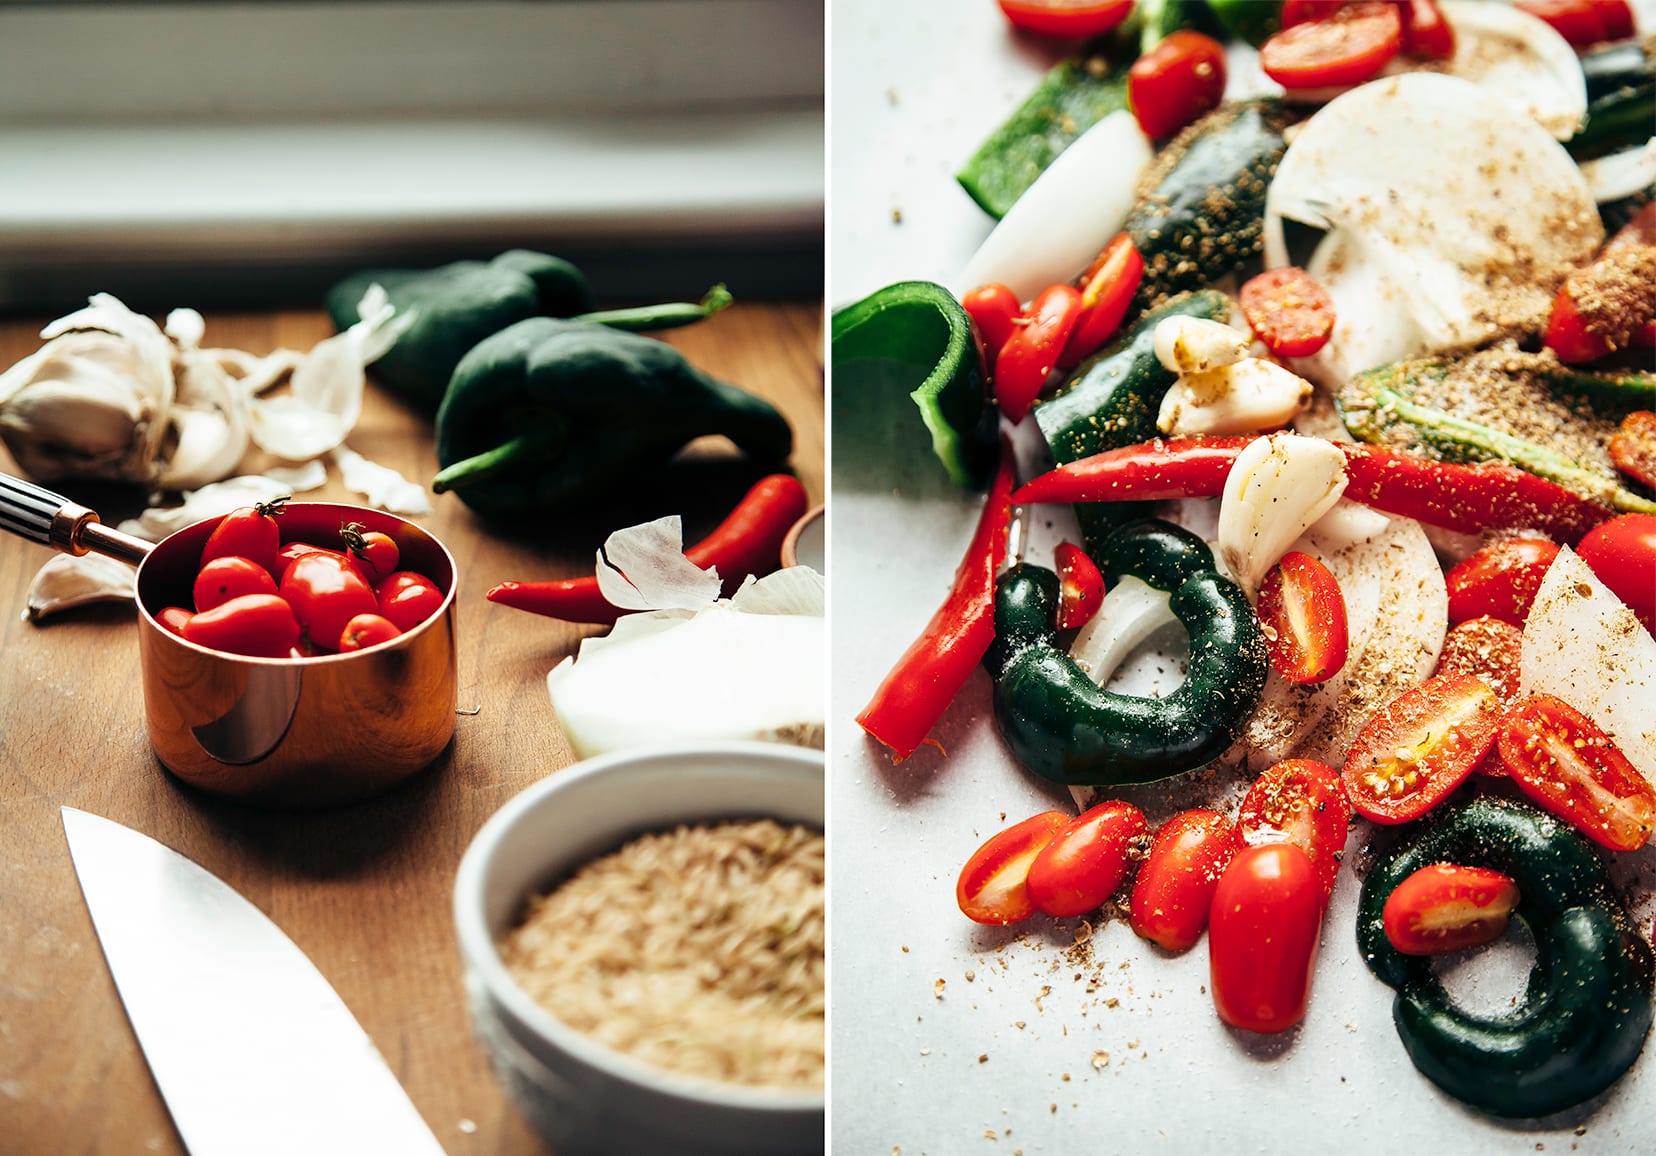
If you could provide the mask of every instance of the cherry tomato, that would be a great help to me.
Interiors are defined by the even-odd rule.
[[[1307,357],[1317,352],[1328,342],[1336,319],[1333,302],[1321,285],[1308,273],[1296,267],[1286,266],[1265,271],[1248,280],[1240,290],[1240,303],[1244,316],[1254,333],[1275,356],[1285,358]]]
[[[280,543],[280,531],[276,519],[289,499],[286,495],[268,502],[236,509],[227,514],[214,529],[204,545],[200,561],[204,564],[220,557],[231,556],[249,559],[266,569],[274,579],[278,572],[277,554]]]
[[[1034,914],[1035,906],[1028,893],[1027,880],[1030,868],[1037,855],[1071,819],[1066,813],[1054,810],[1040,813],[998,833],[987,841],[968,859],[957,880],[956,897],[961,911],[972,921],[990,925],[1004,925],[1020,921]]]
[[[1114,29],[1123,22],[1132,10],[1134,0],[999,0],[1000,8],[1014,27],[1040,35],[1078,39],[1100,35]]]
[[[1656,514],[1624,514],[1600,524],[1588,532],[1577,546],[1578,553],[1599,579],[1638,616],[1648,630],[1656,634]]]
[[[1142,280],[1144,263],[1129,235],[1124,232],[1112,239],[1078,281],[1082,299],[1082,312],[1071,333],[1059,360],[1060,368],[1072,368],[1108,342],[1119,328]]]
[[[1624,417],[1617,432],[1608,440],[1608,448],[1612,461],[1618,469],[1646,486],[1656,487],[1656,412],[1636,411]]]
[[[1485,546],[1453,567],[1446,575],[1449,621],[1454,624],[1485,615],[1501,619],[1521,628],[1533,603],[1541,582],[1559,552],[1558,544],[1539,538],[1510,538]]]
[[[1324,908],[1324,895],[1310,859],[1296,843],[1280,842],[1243,848],[1224,871],[1214,892],[1209,933],[1210,985],[1216,1009],[1222,1021],[1236,1028],[1263,1033],[1281,1032],[1301,1021],[1307,1009]]]
[[[992,373],[1000,351],[1012,333],[1022,312],[1021,305],[1012,289],[1002,284],[991,284],[979,288],[966,295],[960,302],[972,320],[981,341],[986,366]]]
[[[247,558],[228,555],[214,558],[202,566],[193,584],[193,598],[197,613],[209,610],[234,598],[250,594],[277,594],[277,586],[268,568]]]
[[[182,607],[166,607],[155,616],[158,622],[165,628],[176,635],[184,637],[184,626],[192,616],[192,612]]]
[[[1344,6],[1347,0],[1283,0],[1280,17],[1281,27],[1286,28],[1305,22],[1325,19]]]
[[[287,569],[295,559],[307,554],[318,553],[328,553],[339,554],[339,552],[307,542],[295,541],[282,545],[278,552],[276,564],[272,571],[279,584]]]
[[[1511,912],[1520,898],[1516,884],[1511,877],[1490,869],[1439,863],[1420,868],[1398,885],[1383,905],[1382,924],[1387,938],[1400,953],[1419,956],[1448,954],[1493,942],[1505,933]]]
[[[1060,582],[1060,606],[1057,625],[1064,630],[1079,628],[1095,616],[1104,595],[1105,581],[1097,566],[1081,548],[1069,542],[1062,542],[1055,550],[1055,561]]]
[[[294,614],[309,641],[319,649],[330,648],[337,644],[349,621],[359,614],[378,613],[378,604],[373,591],[358,572],[339,554],[323,551],[302,555],[293,561],[283,575],[279,589],[280,595],[292,606]]]
[[[1189,30],[1176,30],[1131,65],[1128,75],[1128,103],[1144,133],[1154,139],[1168,138],[1220,104],[1226,82],[1224,47],[1208,36]]]
[[[1267,572],[1259,591],[1256,609],[1265,633],[1271,665],[1284,679],[1301,684],[1321,683],[1339,672],[1346,662],[1349,641],[1347,611],[1342,592],[1332,572],[1316,557],[1292,550]]]
[[[1110,801],[1095,806],[1061,828],[1035,857],[1027,872],[1027,895],[1037,910],[1054,917],[1071,917],[1095,910],[1113,895],[1126,875],[1133,841],[1146,830],[1145,818],[1137,808],[1123,801]]]
[[[1038,396],[1049,375],[1054,368],[1081,311],[1081,294],[1070,285],[1053,285],[1035,298],[1026,314],[1002,347],[996,362],[994,385],[995,396],[1003,414],[1014,423],[1021,421]]]
[[[1288,89],[1300,89],[1361,84],[1377,75],[1402,47],[1402,22],[1396,5],[1372,0],[1367,1],[1343,6],[1325,18],[1289,26],[1270,37],[1260,49],[1260,64],[1265,73]]]
[[[358,569],[370,585],[375,585],[397,570],[400,554],[397,544],[390,536],[382,532],[368,530],[360,523],[352,522],[341,528],[341,537],[347,554],[356,562]]]
[[[405,632],[425,621],[437,612],[443,603],[444,595],[430,579],[418,573],[404,570],[394,573],[378,586],[376,593],[380,614]]]
[[[1193,809],[1173,816],[1155,833],[1148,856],[1138,870],[1130,900],[1130,923],[1135,933],[1170,952],[1182,952],[1197,943],[1207,926],[1212,897],[1220,876],[1242,845],[1237,827],[1229,818],[1209,810]]]
[[[1241,804],[1238,825],[1243,843],[1251,846],[1284,841],[1300,846],[1312,862],[1326,899],[1331,892],[1342,860],[1350,823],[1351,809],[1340,774],[1333,767],[1312,759],[1291,759],[1275,764],[1256,779]]]
[[[1449,59],[1454,55],[1455,41],[1453,30],[1435,0],[1402,0],[1400,7],[1403,25],[1403,52],[1409,56],[1421,59]]]
[[[1375,715],[1352,742],[1342,773],[1351,805],[1362,815],[1380,824],[1396,824],[1415,819],[1440,803],[1466,779],[1494,745],[1500,721],[1500,703],[1490,685],[1468,674],[1441,674],[1402,695]]]
[[[210,610],[192,615],[183,628],[183,637],[192,643],[223,652],[259,657],[288,658],[299,638],[299,626],[292,609],[284,599],[273,594],[251,594],[232,599]]]
[[[1606,356],[1615,350],[1616,344],[1607,330],[1600,326],[1590,326],[1577,304],[1576,289],[1588,279],[1588,271],[1578,274],[1578,284],[1567,283],[1561,287],[1553,303],[1544,339],[1545,346],[1553,351],[1560,361],[1568,363],[1587,363]]]
[[[1447,632],[1434,674],[1458,673],[1477,677],[1490,686],[1504,710],[1511,708],[1521,698],[1519,682],[1523,635],[1518,628],[1497,618],[1482,616],[1456,625]],[[1500,779],[1509,775],[1496,744],[1476,768],[1476,773]]]
[[[1574,47],[1586,47],[1607,39],[1607,34],[1603,18],[1590,0],[1516,0],[1514,6],[1544,21]]]
[[[1656,789],[1631,763],[1609,735],[1574,707],[1551,695],[1533,695],[1522,702],[1504,719],[1499,732],[1500,752],[1514,782],[1538,805],[1574,826],[1596,842],[1612,850],[1631,851],[1645,845],[1656,822]]]
[[[402,632],[395,624],[377,613],[365,613],[354,616],[346,625],[338,643],[337,650],[342,653],[366,648],[398,637]]]
[[[1634,14],[1626,0],[1586,0],[1600,17],[1604,29],[1605,39],[1616,40],[1631,38],[1636,34],[1636,26]]]

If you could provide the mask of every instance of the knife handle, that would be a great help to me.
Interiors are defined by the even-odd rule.
[[[83,555],[91,551],[134,564],[141,562],[151,548],[151,544],[104,526],[92,510],[48,489],[11,475],[0,474],[0,530],[69,554]]]

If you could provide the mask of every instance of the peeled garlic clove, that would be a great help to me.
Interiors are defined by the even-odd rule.
[[[1158,323],[1153,334],[1153,343],[1156,356],[1163,366],[1171,372],[1183,375],[1235,364],[1248,358],[1251,345],[1251,336],[1229,325],[1216,321],[1184,315],[1173,315]]]
[[[1242,434],[1277,428],[1287,424],[1310,403],[1314,391],[1311,383],[1277,364],[1257,358],[1249,358],[1239,362],[1183,375],[1164,397],[1158,416],[1159,431],[1180,436]]]
[[[1224,561],[1251,601],[1264,575],[1311,525],[1336,503],[1347,485],[1344,453],[1333,443],[1289,433],[1281,433],[1255,439],[1242,451],[1229,473],[1221,498],[1217,538]]]
[[[36,574],[28,590],[26,604],[26,620],[36,621],[72,608],[93,603],[131,601],[135,596],[135,571],[130,565],[96,554],[78,556],[59,554],[47,561]]]

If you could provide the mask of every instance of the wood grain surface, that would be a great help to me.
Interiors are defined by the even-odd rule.
[[[485,526],[451,495],[435,499],[435,514],[417,520],[445,541],[459,562],[459,716],[453,743],[426,772],[377,800],[317,815],[259,811],[203,795],[169,777],[148,748],[143,728],[135,619],[131,607],[94,607],[34,626],[22,620],[26,589],[49,550],[0,535],[0,845],[6,873],[0,891],[0,1150],[25,1154],[178,1154],[183,1150],[119,1002],[74,876],[60,821],[60,806],[79,807],[149,834],[207,867],[268,914],[318,966],[372,1037],[446,1152],[489,1156],[543,1151],[499,1091],[470,1032],[450,911],[453,877],[464,849],[480,825],[516,792],[573,761],[547,699],[543,675],[593,631],[489,604],[484,591],[501,580],[590,575],[594,551],[609,530],[675,511],[684,515],[688,542],[710,529],[759,475],[718,439],[709,439],[582,517]],[[776,402],[795,430],[794,467],[816,503],[825,493],[820,304],[739,304],[703,324],[664,335],[699,367]],[[430,418],[371,386],[350,447],[413,478],[428,479],[436,468]],[[320,312],[207,317],[207,344],[261,353],[279,347],[307,349],[332,330]],[[144,495],[118,486],[58,486],[112,523],[138,512]],[[35,350],[43,317],[0,320],[0,368]],[[357,502],[331,472],[327,489],[305,497]],[[234,1065],[236,1050],[258,1041],[225,1040],[225,1064]],[[0,469],[16,470],[0,449]]]

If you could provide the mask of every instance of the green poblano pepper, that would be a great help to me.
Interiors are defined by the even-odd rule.
[[[432,484],[437,493],[453,490],[480,515],[501,517],[560,510],[606,496],[610,489],[644,467],[659,465],[696,437],[724,434],[744,453],[765,464],[781,465],[792,450],[789,423],[769,402],[697,370],[669,344],[579,319],[529,318],[484,339],[461,358],[435,420],[439,472]]]

